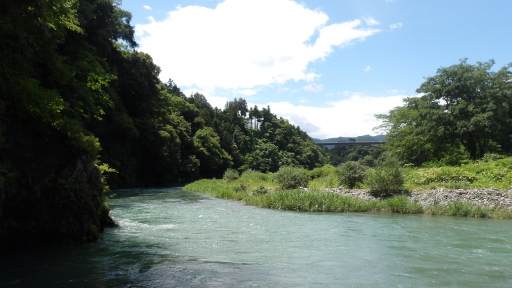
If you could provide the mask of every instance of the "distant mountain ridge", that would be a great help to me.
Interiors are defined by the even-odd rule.
[[[357,142],[370,141],[385,141],[387,140],[384,135],[378,135],[374,136],[368,135],[361,135],[363,136],[351,137],[340,137],[334,138],[322,139],[312,138],[314,142],[340,142],[347,141],[352,138],[355,138]]]

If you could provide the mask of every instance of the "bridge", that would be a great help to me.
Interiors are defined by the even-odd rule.
[[[364,141],[358,142],[352,141],[348,141],[346,142],[315,142],[316,145],[323,146],[333,146],[335,147],[328,149],[331,150],[345,146],[366,146],[377,147],[387,142],[385,141]]]

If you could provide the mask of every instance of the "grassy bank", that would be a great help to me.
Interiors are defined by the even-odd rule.
[[[456,189],[465,189],[494,188],[504,190],[512,189],[512,157],[492,160],[485,159],[458,166],[424,167],[419,168],[415,167],[408,167],[402,168],[402,172],[404,180],[404,189],[414,191],[437,188]],[[312,179],[309,183],[308,187],[313,188],[336,188],[340,186],[339,175],[335,167],[329,165],[324,167],[308,171]],[[357,188],[367,189],[364,183],[359,183]]]
[[[214,179],[205,179],[194,182],[184,187],[185,190],[205,193],[217,198],[241,201],[246,204],[264,208],[313,212],[377,212],[411,214],[421,214],[471,217],[490,218],[499,218],[512,219],[512,209],[500,209],[472,204],[458,201],[444,205],[436,205],[424,207],[417,203],[409,200],[407,196],[401,195],[381,200],[364,200],[357,198],[323,191],[321,187],[314,188],[308,191],[301,189],[279,189],[271,174],[267,174],[252,172],[244,173],[238,178],[232,180]],[[320,186],[322,176],[329,180],[324,183],[331,183],[333,177],[330,173],[326,175],[317,177],[309,183]]]
[[[421,205],[408,200],[406,196],[398,196],[383,200],[377,200],[367,201],[353,197],[330,193],[315,189],[311,191],[306,191],[301,189],[281,190],[270,190],[263,186],[253,186],[254,188],[247,186],[241,188],[240,185],[230,181],[214,179],[210,180],[203,179],[192,183],[184,187],[185,190],[205,193],[217,198],[228,199],[242,201],[247,204],[263,208],[312,212],[363,212],[376,211],[402,213],[414,214],[415,213],[423,213]]]
[[[417,190],[435,188],[461,189],[493,188],[507,190],[512,188],[512,157],[494,160],[485,159],[459,166],[425,167],[427,168],[404,168],[405,188],[411,190]]]

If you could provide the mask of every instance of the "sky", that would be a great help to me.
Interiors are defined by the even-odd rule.
[[[467,58],[470,65],[494,59],[494,71],[512,62],[512,16],[512,1],[508,0],[222,0],[122,0],[121,8],[132,13],[131,24],[135,27],[138,50],[149,54],[161,69],[160,79],[165,83],[171,78],[187,96],[197,92],[203,94],[213,106],[221,108],[235,98],[244,98],[251,108],[256,105],[260,108],[270,106],[271,112],[297,126],[314,138],[350,137],[382,134],[374,128],[381,124],[373,115],[387,113],[392,109],[403,104],[404,97],[419,97],[416,91],[428,76],[434,76],[439,68],[458,64],[460,59]]]

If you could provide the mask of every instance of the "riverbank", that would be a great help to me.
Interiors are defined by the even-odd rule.
[[[186,185],[183,190],[205,193],[217,198],[241,201],[248,205],[265,208],[309,212],[377,212],[407,214],[419,214],[470,217],[481,218],[491,218],[512,219],[512,198],[509,192],[496,189],[471,189],[465,190],[441,189],[419,190],[383,199],[372,197],[367,190],[327,188],[321,189],[304,188],[287,190],[278,188],[274,186],[266,186],[261,180],[258,187],[248,179],[232,181],[216,179],[204,179]]]
[[[431,189],[415,191],[409,191],[403,194],[412,202],[417,202],[425,209],[431,206],[438,205],[444,206],[454,202],[459,201],[487,207],[502,209],[503,208],[512,209],[512,189],[506,191],[492,188],[480,189]],[[354,197],[368,201],[380,200],[365,190],[334,188],[322,189],[327,192],[331,192],[337,194]],[[304,190],[309,191],[309,188],[303,188]]]

